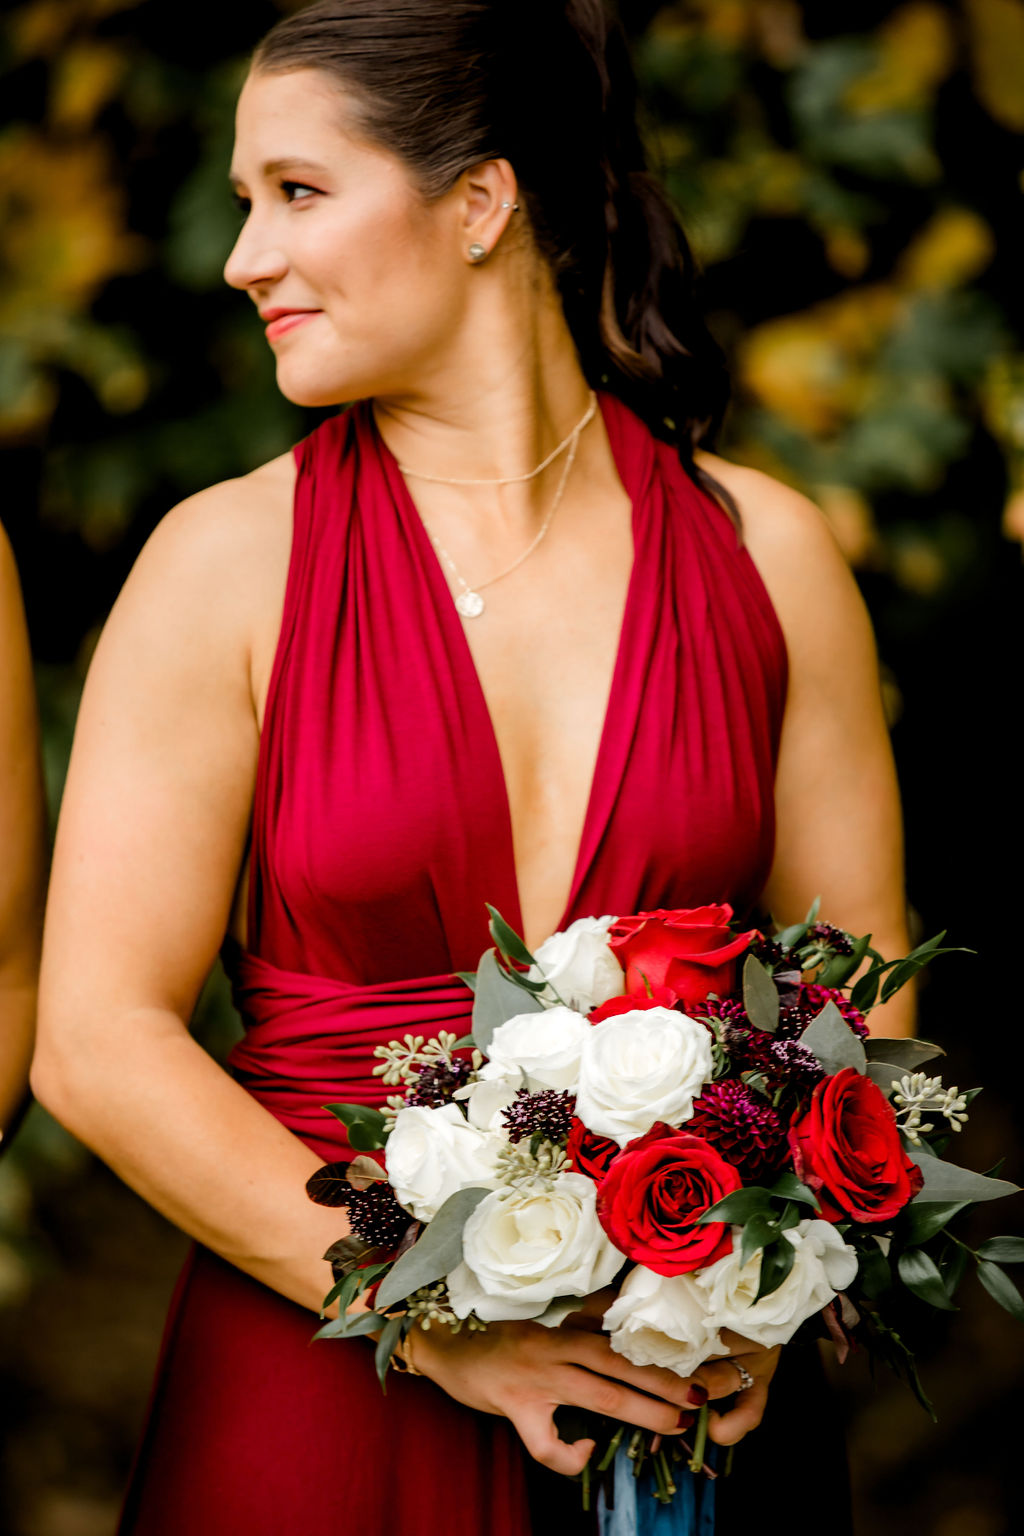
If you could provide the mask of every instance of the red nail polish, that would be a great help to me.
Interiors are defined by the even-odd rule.
[[[695,1414],[685,1410],[680,1412],[677,1419],[676,1428],[679,1430],[685,1430],[691,1428],[695,1420]]]
[[[708,1399],[708,1392],[704,1387],[694,1382],[688,1390],[688,1401],[696,1407],[700,1408],[704,1406]]]

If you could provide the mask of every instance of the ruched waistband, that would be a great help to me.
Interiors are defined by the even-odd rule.
[[[460,1036],[469,1033],[473,999],[470,990],[451,974],[359,986],[323,977],[283,970],[253,954],[236,948],[224,957],[246,1033],[229,1054],[228,1067],[234,1077],[280,1121],[327,1161],[350,1155],[344,1126],[323,1108],[334,1101],[374,1105],[382,1103],[390,1090],[373,1073],[375,1047],[410,1033],[431,1037],[448,1028]]]

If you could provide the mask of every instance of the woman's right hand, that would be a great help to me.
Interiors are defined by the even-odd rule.
[[[572,1405],[668,1436],[681,1433],[708,1395],[700,1383],[655,1366],[636,1367],[612,1350],[607,1335],[579,1327],[546,1327],[533,1322],[490,1323],[485,1331],[452,1333],[445,1327],[417,1328],[407,1341],[415,1370],[430,1378],[450,1396],[476,1410],[509,1418],[530,1455],[553,1471],[569,1476],[580,1473],[596,1446],[591,1438],[567,1444],[559,1438],[553,1415],[559,1406]]]

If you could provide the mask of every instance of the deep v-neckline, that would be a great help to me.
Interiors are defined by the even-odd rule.
[[[395,458],[376,426],[371,407],[367,409],[369,424],[377,440],[387,475],[395,491],[395,502],[418,547],[421,560],[436,596],[450,656],[460,675],[460,687],[479,719],[479,729],[491,755],[504,838],[505,881],[501,885],[510,895],[502,914],[518,934],[523,932],[521,889],[516,861],[511,800],[492,713],[469,640],[436,551]],[[568,896],[553,932],[563,931],[571,920],[577,896],[599,836],[595,838],[595,820],[602,815],[607,822],[608,806],[602,811],[601,792],[609,766],[607,762],[617,733],[614,729],[626,675],[629,671],[642,546],[640,522],[641,499],[636,485],[627,484],[609,417],[610,397],[599,392],[598,399],[617,475],[631,503],[632,558],[614,659],[581,828],[577,842]],[[493,902],[500,893],[496,890],[485,899]]]

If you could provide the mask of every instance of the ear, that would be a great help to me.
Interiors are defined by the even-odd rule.
[[[506,159],[493,159],[481,162],[464,172],[460,180],[461,208],[459,226],[459,236],[465,251],[472,247],[481,247],[488,255],[492,254],[510,224],[523,217],[518,208],[518,189],[515,173]]]

